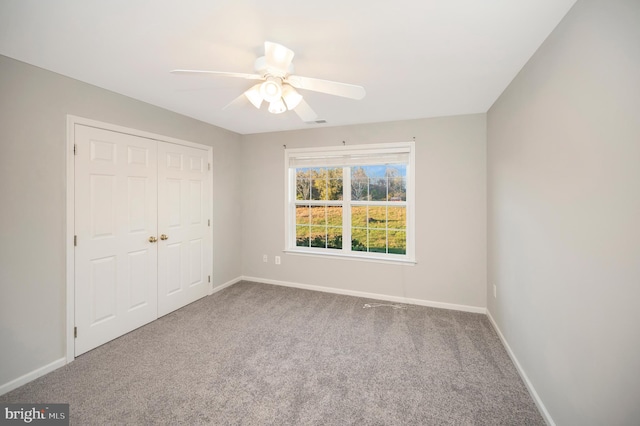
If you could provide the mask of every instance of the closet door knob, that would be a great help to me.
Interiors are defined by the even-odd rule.
[[[160,239],[164,241],[164,240],[168,240],[169,237],[165,234],[162,234],[160,237]]]
[[[150,241],[148,242],[155,243],[157,240],[157,238],[153,236],[150,236],[148,240]]]

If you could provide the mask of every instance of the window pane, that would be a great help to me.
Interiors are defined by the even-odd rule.
[[[312,206],[310,207],[311,213],[311,223],[314,225],[326,225],[326,206]]]
[[[367,251],[367,233],[366,229],[352,228],[352,251]]]
[[[352,206],[351,213],[352,227],[358,227],[367,228],[367,206]]]
[[[387,225],[389,229],[395,229],[402,230],[406,229],[406,207],[387,207],[388,221],[388,225]]]
[[[342,228],[329,227],[327,231],[327,248],[342,249]]]
[[[322,226],[310,226],[311,233],[310,238],[310,246],[313,247],[326,248],[326,227]]]
[[[352,200],[357,201],[364,201],[368,199],[368,178],[359,179],[361,178],[356,178],[351,181],[352,188],[351,193]]]
[[[327,191],[324,199],[329,200],[343,200],[343,170],[340,166],[340,168],[328,168],[326,172],[327,180]]]
[[[310,174],[309,169],[296,169],[296,200],[310,200],[310,191],[311,187]]]
[[[310,198],[312,200],[320,200],[321,195],[320,194],[322,190],[326,187],[326,179],[324,175],[324,170],[321,168],[310,168],[309,171],[309,177],[311,185]]]
[[[368,190],[369,178],[367,175],[366,170],[362,167],[353,167],[351,170],[351,194],[352,200],[361,201],[368,199]]]
[[[386,237],[386,230],[368,230],[369,244],[369,252],[379,252],[386,253],[387,244]]]
[[[388,252],[395,254],[406,254],[406,232],[402,231],[389,231],[388,236],[389,243],[389,247]]]
[[[307,205],[297,205],[296,208],[296,224],[298,225],[305,224],[309,224],[310,214],[310,207]]]
[[[326,190],[326,179],[313,178],[311,181],[311,200],[323,200],[322,196]]]
[[[376,178],[370,178],[369,186],[370,198],[373,201],[387,201],[387,177],[378,177]]]
[[[386,206],[368,206],[368,224],[369,228],[383,228],[383,229],[387,227],[386,216]]]
[[[331,226],[342,227],[342,206],[327,206],[327,225]]]
[[[406,201],[406,178],[402,177],[389,177],[388,200],[390,201]]]
[[[342,174],[342,169],[338,169],[340,173],[340,178],[332,178],[328,180],[327,195],[327,200],[343,200],[343,181],[341,176]]]
[[[296,229],[296,246],[301,247],[308,247],[310,242],[309,237],[309,227],[307,226],[297,226]]]

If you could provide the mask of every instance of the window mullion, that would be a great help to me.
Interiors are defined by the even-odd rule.
[[[288,212],[290,217],[286,226],[288,230],[286,245],[288,247],[296,245],[297,226],[296,225],[296,176],[295,169],[287,168],[286,171],[288,180],[287,205]]]
[[[351,252],[351,193],[351,167],[343,167],[343,216],[342,233],[343,237],[342,242],[342,249],[346,254]]]
[[[388,255],[389,251],[389,207],[387,204],[385,207],[385,238],[386,246],[385,251]],[[387,188],[388,188],[388,178],[387,180]],[[388,194],[387,195],[387,200],[388,198]],[[388,193],[388,189],[387,189],[387,193]]]

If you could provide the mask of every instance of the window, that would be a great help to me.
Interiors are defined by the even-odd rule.
[[[285,150],[285,163],[287,171],[286,250],[301,253],[344,256],[395,261],[414,261],[414,159],[414,142],[401,143]]]

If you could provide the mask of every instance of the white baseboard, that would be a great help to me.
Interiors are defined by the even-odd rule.
[[[525,384],[537,407],[546,423],[550,426],[555,426],[556,424],[552,418],[527,375],[515,355],[494,319],[493,318],[488,308],[487,310],[487,315],[490,321],[512,361]]]
[[[64,357],[59,359],[37,369],[15,379],[7,383],[0,385],[0,395],[7,393],[21,386],[38,378],[63,366],[66,365],[66,357]]]
[[[221,285],[214,287],[210,293],[211,294],[213,294],[233,285],[241,281],[242,281],[243,277],[239,276]]]
[[[327,287],[297,283],[268,279],[254,277],[242,276],[243,280],[288,287],[338,294],[367,298],[394,302],[453,310],[476,313],[486,314],[486,308],[471,306],[454,304],[418,299],[364,292]]]

